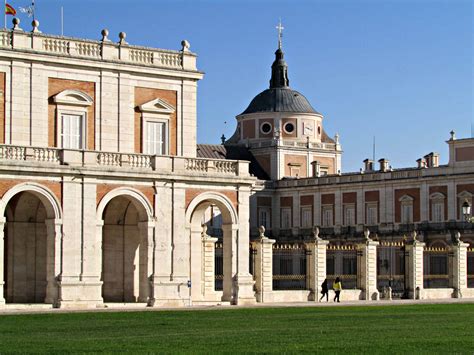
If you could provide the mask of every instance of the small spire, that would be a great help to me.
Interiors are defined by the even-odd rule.
[[[282,32],[284,28],[281,23],[281,18],[279,23],[276,27],[278,31],[278,48],[275,53],[275,60],[272,65],[272,74],[270,82],[270,88],[280,88],[289,86],[288,74],[288,70],[287,65],[284,59],[284,54],[282,50]]]

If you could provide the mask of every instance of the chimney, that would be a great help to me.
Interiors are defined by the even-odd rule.
[[[311,161],[312,169],[312,176],[315,177],[319,177],[320,175],[320,165],[319,161],[313,161],[312,163]]]
[[[367,159],[366,159],[363,161],[364,165],[364,170],[365,172],[369,172],[373,171],[373,162],[374,164],[373,160]]]
[[[439,167],[439,159],[440,155],[438,153],[432,152],[424,156],[424,158],[426,162],[426,167],[430,168],[435,167]]]
[[[389,160],[383,158],[379,160],[378,161],[380,165],[380,170],[381,172],[385,172],[389,170]]]
[[[420,158],[416,160],[417,164],[417,167],[420,168],[426,168],[426,160],[424,158]]]

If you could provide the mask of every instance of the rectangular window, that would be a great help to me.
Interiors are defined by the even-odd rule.
[[[402,214],[401,219],[401,223],[406,224],[413,223],[413,208],[412,204],[408,204],[404,203],[406,204],[402,204],[401,209]]]
[[[440,202],[433,202],[432,207],[432,221],[436,223],[437,222],[443,222],[444,218],[444,202],[442,201]]]
[[[83,149],[83,115],[63,114],[61,116],[61,147],[68,149]]]
[[[282,208],[281,211],[281,228],[283,229],[287,229],[291,228],[291,208]]]
[[[355,207],[352,205],[345,205],[344,208],[344,224],[349,226],[355,224]]]
[[[308,228],[312,227],[312,207],[302,207],[301,210],[301,227],[304,228]]]
[[[372,204],[368,204],[366,207],[366,221],[367,225],[375,225],[378,223],[377,218],[377,205]]]
[[[322,223],[323,227],[329,227],[333,226],[333,207],[331,206],[324,206],[322,211],[323,213],[323,219]]]
[[[259,226],[263,226],[267,229],[269,229],[271,227],[270,222],[270,210],[267,208],[259,208]]]
[[[166,125],[164,122],[146,121],[146,131],[144,149],[144,154],[158,155],[162,155],[166,154]]]

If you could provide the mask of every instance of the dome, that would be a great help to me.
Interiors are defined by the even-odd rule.
[[[246,114],[262,112],[289,112],[306,113],[319,114],[311,105],[307,99],[302,94],[287,87],[281,87],[277,88],[271,88],[264,91],[257,95],[251,102],[247,108],[242,114]]]

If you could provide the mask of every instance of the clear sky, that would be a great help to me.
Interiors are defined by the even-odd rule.
[[[470,137],[474,114],[473,67],[474,19],[473,0],[373,0],[369,1],[345,0],[312,1],[244,0],[236,1],[214,0],[128,0],[36,0],[40,28],[44,33],[60,34],[60,7],[65,6],[65,35],[99,40],[101,28],[109,28],[111,39],[118,40],[118,32],[126,31],[128,43],[170,49],[179,49],[182,38],[190,41],[192,50],[198,54],[198,67],[206,73],[198,88],[198,143],[219,143],[221,134],[230,137],[235,128],[235,116],[243,111],[254,96],[268,87],[271,65],[277,45],[276,25],[281,16],[284,28],[283,47],[289,67],[290,86],[305,95],[317,111],[323,113],[325,130],[331,136],[339,132],[344,151],[343,171],[358,171],[364,159],[372,156],[372,138],[376,136],[376,158],[388,158],[394,168],[414,166],[416,159],[432,151],[441,152],[441,163],[447,163],[447,140],[453,128],[459,137]],[[8,0],[15,7],[28,5],[29,0]],[[29,20],[21,13],[22,28],[30,30]]]

